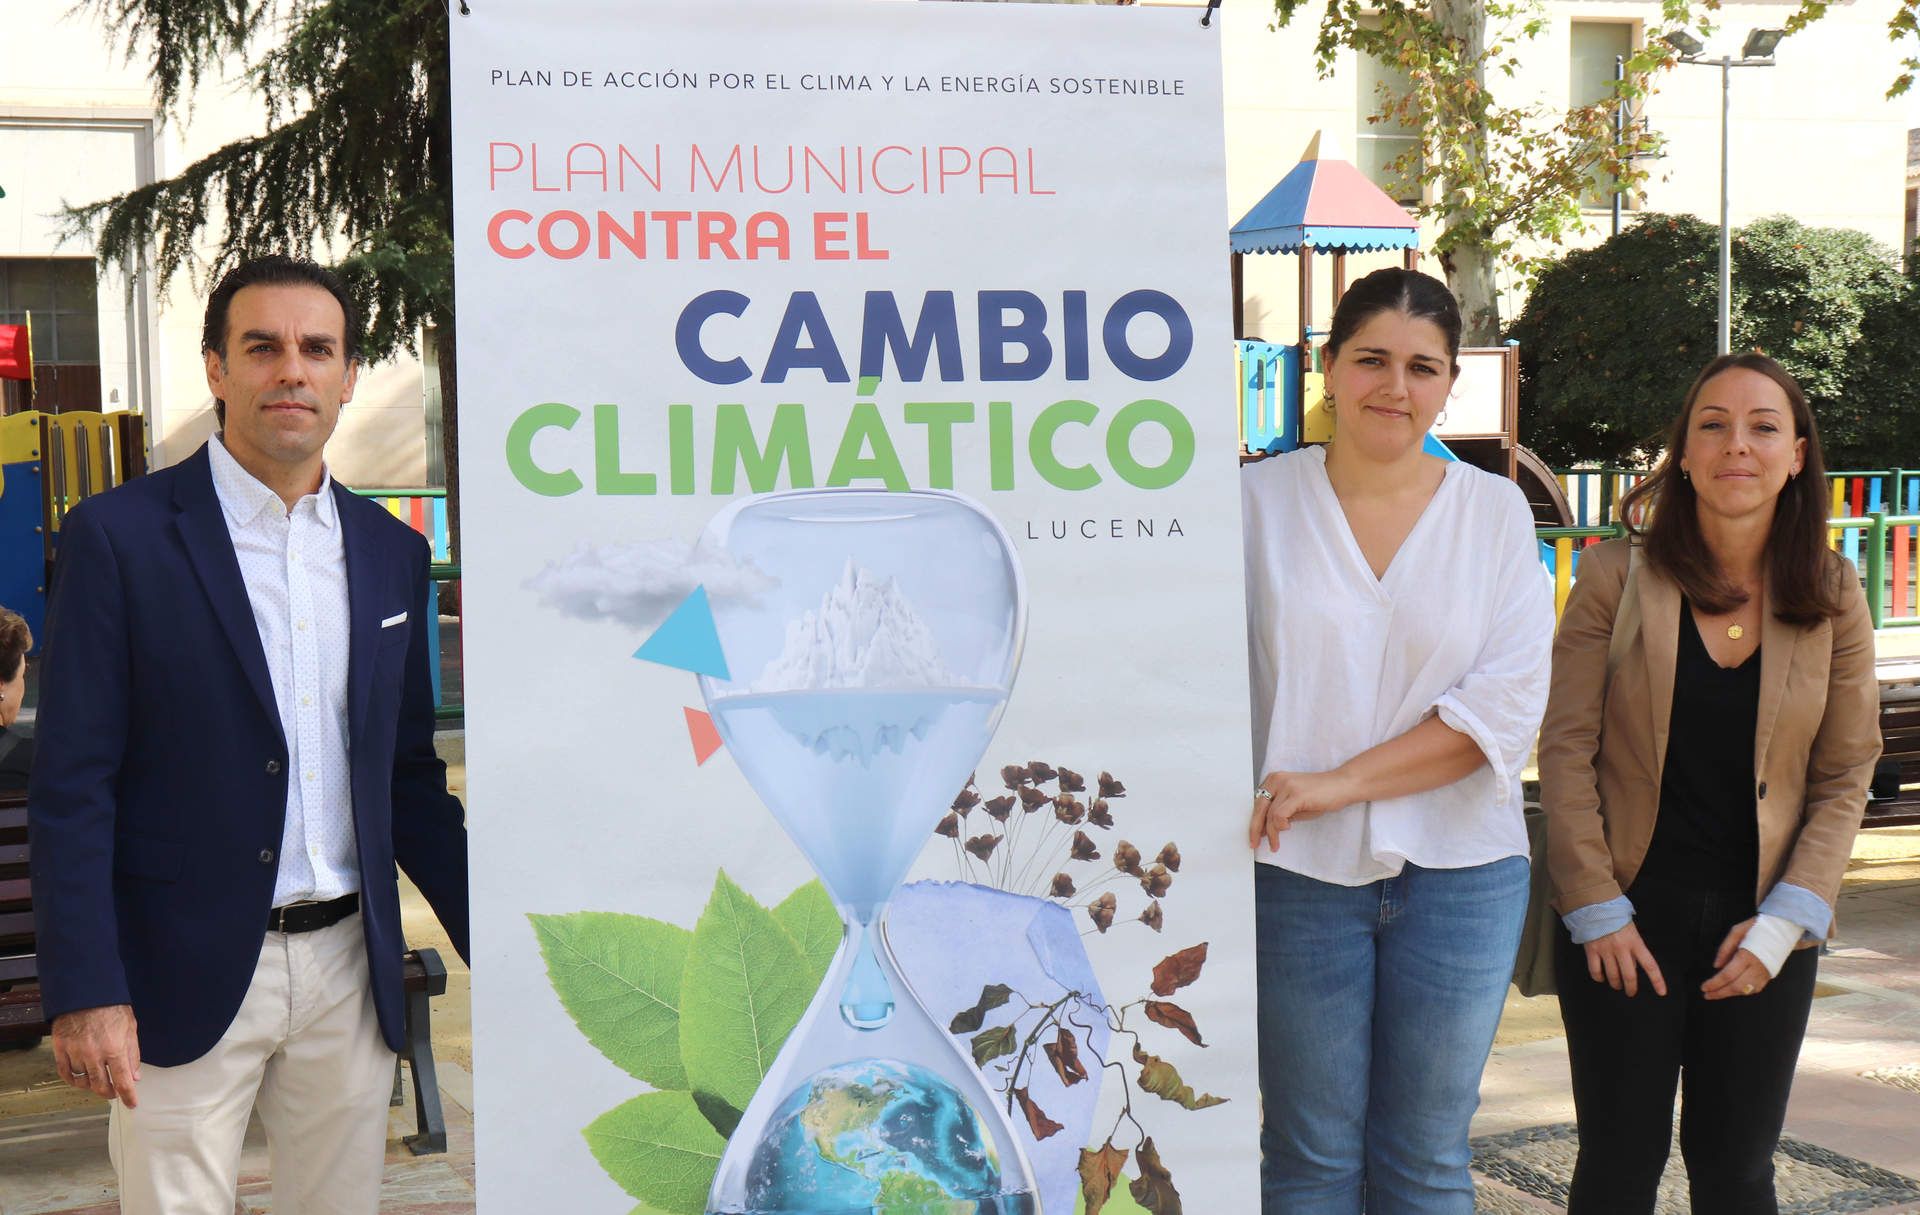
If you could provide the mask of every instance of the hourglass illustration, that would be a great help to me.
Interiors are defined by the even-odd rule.
[[[1019,663],[1025,627],[1024,580],[1008,536],[982,507],[957,493],[824,490],[772,494],[735,503],[710,523],[706,541],[770,576],[774,586],[753,599],[716,601],[712,612],[731,678],[701,677],[701,688],[714,723],[749,783],[815,868],[843,918],[843,940],[819,991],[771,1065],[728,1142],[706,1205],[713,1215],[1037,1215],[1033,1174],[1011,1126],[971,1061],[915,998],[887,946],[887,904],[995,733]]]

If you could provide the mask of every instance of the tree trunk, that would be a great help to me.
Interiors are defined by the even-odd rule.
[[[1462,345],[1468,347],[1486,347],[1500,344],[1501,327],[1494,260],[1482,245],[1463,244],[1454,247],[1442,260],[1450,286],[1461,305],[1464,324]]]
[[[1500,331],[1499,303],[1494,278],[1494,260],[1484,245],[1485,236],[1470,205],[1452,205],[1442,213],[1442,237],[1450,247],[1440,256],[1449,284],[1461,305],[1464,322],[1463,344],[1469,346],[1497,345]],[[1485,97],[1486,14],[1484,0],[1433,0],[1432,16],[1455,45],[1460,62],[1473,64],[1471,76],[1481,98]],[[1463,133],[1452,154],[1467,164],[1462,176],[1474,181],[1488,181],[1492,169],[1485,134],[1471,105],[1462,104],[1460,111],[1447,116]],[[1443,197],[1454,198],[1454,182],[1442,182]]]

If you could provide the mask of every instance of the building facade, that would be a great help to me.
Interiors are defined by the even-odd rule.
[[[93,201],[169,176],[225,143],[261,129],[265,114],[244,81],[205,79],[171,116],[159,113],[141,56],[124,57],[89,9],[75,14],[71,0],[14,0],[0,54],[0,324],[34,314],[38,401],[47,408],[139,409],[147,415],[156,466],[190,455],[214,427],[197,345],[206,282],[182,276],[162,291],[146,278],[96,272],[87,236],[63,230],[61,207]],[[1896,0],[1860,0],[1832,7],[1820,21],[1779,45],[1776,66],[1733,72],[1730,156],[1733,224],[1784,211],[1809,224],[1859,229],[1890,246],[1906,248],[1913,238],[1917,174],[1903,117],[1882,95],[1900,62],[1884,26]],[[1409,196],[1387,167],[1408,144],[1409,132],[1368,120],[1398,83],[1384,67],[1344,51],[1324,78],[1315,68],[1317,6],[1303,6],[1291,27],[1273,31],[1271,0],[1227,0],[1214,28],[1193,35],[1220,39],[1224,65],[1230,214],[1220,217],[1222,289],[1227,289],[1226,228],[1287,172],[1316,132],[1325,132],[1381,184]],[[351,485],[395,487],[434,483],[438,477],[437,376],[420,358],[405,356],[367,368],[332,449],[335,471]],[[1602,97],[1615,58],[1641,44],[1660,9],[1648,0],[1548,0],[1546,31],[1525,45],[1520,73],[1496,84],[1502,97],[1562,108]],[[1666,75],[1640,115],[1666,142],[1641,195],[1625,200],[1627,215],[1646,208],[1718,218],[1721,79],[1711,67],[1681,66]],[[1288,256],[1249,257],[1245,282],[1248,334],[1288,342],[1297,334],[1297,262]],[[1709,48],[1736,53],[1747,28],[1781,26],[1798,4],[1729,3],[1717,11],[1722,31]],[[1609,198],[1596,189],[1582,243],[1598,242],[1610,229]],[[1323,325],[1331,283],[1317,288]],[[1371,269],[1370,258],[1356,257],[1348,276]],[[1142,217],[1146,222],[1191,222],[1189,217]]]

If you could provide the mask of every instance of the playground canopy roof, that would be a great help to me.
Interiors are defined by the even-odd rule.
[[[1319,252],[1355,252],[1419,247],[1419,230],[1412,216],[1349,162],[1322,152],[1322,135],[1315,134],[1300,162],[1230,230],[1230,249],[1235,253],[1296,252],[1306,245]]]

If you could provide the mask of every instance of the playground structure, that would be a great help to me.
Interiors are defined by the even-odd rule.
[[[1419,238],[1418,222],[1350,163],[1335,156],[1322,134],[1315,134],[1300,160],[1229,232],[1243,463],[1333,438],[1332,416],[1325,404],[1325,377],[1316,365],[1326,331],[1314,328],[1315,255],[1331,257],[1332,297],[1336,304],[1346,289],[1348,255],[1400,251],[1406,269],[1417,268]],[[1544,464],[1518,443],[1518,346],[1461,349],[1460,372],[1446,406],[1428,436],[1427,450],[1448,459],[1458,459],[1519,482],[1534,508],[1537,524],[1565,527],[1575,523],[1561,488]],[[1249,336],[1246,325],[1244,258],[1258,253],[1286,253],[1299,258],[1298,340],[1282,345]]]
[[[74,411],[51,413],[29,410],[0,417],[0,604],[24,616],[36,639],[36,652],[44,627],[47,587],[66,515],[79,501],[145,473],[148,464],[144,418],[140,414]]]

